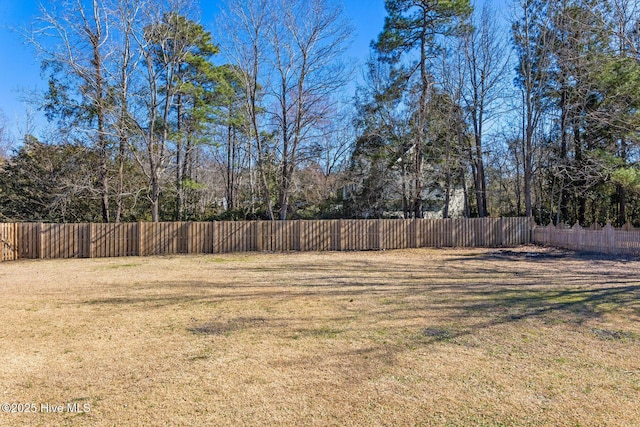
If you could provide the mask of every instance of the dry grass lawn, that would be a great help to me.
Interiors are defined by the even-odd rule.
[[[23,411],[35,403],[36,413],[0,413],[0,425],[140,426],[309,425],[364,426],[640,426],[640,261],[582,257],[569,253],[528,247],[508,250],[406,250],[389,252],[253,254],[5,262],[0,265],[0,401],[4,409]],[[67,411],[67,404],[75,404],[89,413]],[[63,413],[51,411],[62,404]]]

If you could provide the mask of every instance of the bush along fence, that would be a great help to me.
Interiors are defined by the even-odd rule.
[[[617,229],[608,224],[602,228],[597,226],[587,229],[577,224],[572,227],[561,226],[557,227],[553,225],[542,227],[538,226],[534,227],[532,234],[532,243],[547,246],[569,249],[579,251],[609,254],[632,255],[640,255],[640,229],[635,229],[629,224],[619,229]]]
[[[529,218],[478,218],[474,219],[408,219],[258,221],[184,222],[96,224],[0,223],[1,260],[64,258],[80,258],[242,252],[257,251],[342,251],[377,250],[430,247],[487,247],[514,246],[530,243],[532,223]]]

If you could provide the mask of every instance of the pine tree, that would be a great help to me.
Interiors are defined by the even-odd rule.
[[[429,98],[433,93],[434,83],[432,74],[429,70],[429,60],[435,56],[440,47],[438,37],[452,35],[464,29],[462,23],[471,12],[472,8],[468,0],[386,0],[385,5],[388,15],[385,19],[384,28],[374,46],[382,59],[397,66],[406,68],[406,75],[411,76],[417,74],[417,90],[419,99],[414,124],[414,131],[412,168],[414,175],[411,185],[413,212],[416,217],[423,217],[424,165],[425,150],[427,145],[426,139]],[[402,60],[417,52],[417,60],[415,64],[402,64]]]

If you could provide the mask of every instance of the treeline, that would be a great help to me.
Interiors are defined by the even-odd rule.
[[[0,221],[114,222],[147,220],[268,219],[346,217],[387,217],[532,215],[539,223],[639,223],[640,35],[640,10],[635,0],[515,0],[507,29],[488,3],[477,11],[469,1],[386,0],[386,22],[373,42],[365,71],[351,68],[345,54],[354,31],[337,1],[328,0],[225,0],[212,32],[202,25],[190,1],[74,0],[43,9],[27,38],[38,53],[49,88],[36,102],[52,124],[48,134],[36,138],[28,129],[15,150],[5,151],[0,173]],[[344,99],[349,86],[362,73],[365,77],[353,99]]]

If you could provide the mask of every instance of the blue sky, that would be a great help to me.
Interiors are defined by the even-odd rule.
[[[32,48],[26,44],[22,38],[13,28],[29,28],[30,23],[38,16],[40,2],[45,5],[53,4],[55,0],[0,0],[0,111],[5,117],[15,137],[24,129],[26,113],[28,106],[25,102],[31,92],[44,90],[45,85],[40,76],[40,65]],[[342,0],[345,7],[345,12],[354,25],[355,31],[353,43],[348,55],[362,64],[367,60],[370,42],[377,37],[383,27],[385,14],[384,0]],[[200,3],[202,22],[205,28],[213,32],[215,16],[219,9],[221,0],[196,0]],[[498,21],[508,21],[509,7],[505,6],[510,0],[493,0],[492,2],[498,13]],[[35,116],[36,128],[34,134],[40,135],[47,122],[32,106]],[[471,1],[480,9],[483,0]],[[348,90],[353,90],[356,85],[350,85]]]
[[[44,84],[40,76],[40,65],[32,48],[25,44],[23,39],[12,28],[28,28],[30,23],[38,16],[38,0],[0,0],[0,108],[14,133],[24,128],[26,105],[23,101],[31,90],[43,90]],[[355,25],[356,35],[349,56],[363,62],[368,56],[370,41],[377,37],[383,26],[385,13],[383,0],[344,0],[345,12]],[[200,0],[203,25],[209,30],[213,30],[214,17],[219,8],[219,2],[214,0]],[[43,119],[37,120],[41,128]],[[43,129],[35,129],[37,133]]]

